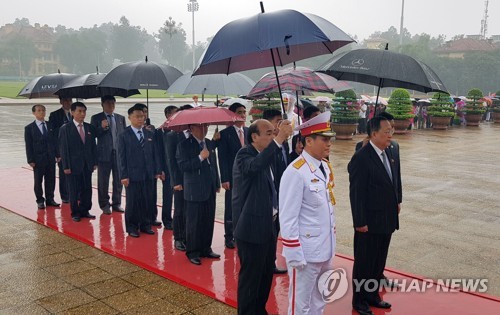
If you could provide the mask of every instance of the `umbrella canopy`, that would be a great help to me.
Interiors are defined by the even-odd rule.
[[[293,67],[284,69],[278,71],[279,80],[282,90],[299,91],[317,91],[334,93],[336,91],[346,90],[351,88],[349,84],[340,81],[326,74],[317,72],[305,67]],[[278,91],[278,87],[275,72],[271,72],[266,74],[259,80],[248,94],[249,97],[261,96],[268,93]]]
[[[30,98],[53,98],[55,97],[54,93],[59,90],[63,85],[79,76],[75,74],[61,73],[59,72],[38,77],[32,80],[22,88],[18,95]]]
[[[388,51],[386,46],[386,50],[368,49],[359,49],[341,53],[335,56],[317,69],[317,71],[324,72],[340,80],[354,81],[374,85],[380,88],[387,87],[397,87],[420,91],[426,93],[434,91],[448,93],[443,83],[431,68],[425,64],[409,56],[391,51]]]
[[[293,10],[278,10],[280,11],[262,13],[246,18],[236,20],[227,24],[218,31],[205,51],[194,74],[196,75],[214,73],[231,73],[277,65],[282,66],[291,62],[333,52],[339,48],[354,41],[351,37],[327,20],[313,14],[303,13]]]
[[[303,13],[293,10],[281,10],[268,13],[264,12],[263,2],[260,2],[262,12],[249,18],[238,19],[227,24],[218,31],[203,54],[194,75],[217,73],[230,73],[272,66],[278,79],[276,65],[282,66],[292,62],[324,54],[331,53],[337,49],[354,41],[352,38],[327,20],[313,14]],[[281,88],[278,81],[278,91],[280,95],[282,108],[284,112],[283,100],[281,96]]]
[[[179,78],[168,88],[167,92],[171,93],[190,94],[205,94],[228,95],[247,95],[255,84],[255,82],[248,77],[240,73],[233,73],[228,75],[224,74],[211,74],[195,76],[192,76],[192,72],[188,72]]]
[[[136,89],[129,90],[120,88],[98,87],[99,84],[107,74],[105,73],[93,73],[79,76],[67,83],[54,94],[65,97],[83,98],[84,99],[99,97],[106,95],[119,96],[126,97],[141,93]]]
[[[173,82],[183,75],[178,69],[171,66],[150,61],[146,57],[145,61],[128,62],[118,66],[111,70],[104,78],[99,85],[99,87],[120,88],[128,90],[135,89],[146,89],[167,90]]]
[[[164,123],[160,128],[165,128],[176,131],[180,131],[188,129],[189,125],[198,124],[207,124],[212,125],[217,124],[224,124],[228,125],[233,124],[238,121],[244,121],[241,117],[225,108],[217,107],[198,107],[196,108],[188,109],[177,112]]]

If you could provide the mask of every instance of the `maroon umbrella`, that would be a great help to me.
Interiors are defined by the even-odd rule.
[[[334,93],[334,92],[346,90],[352,88],[349,84],[340,81],[326,74],[317,72],[305,67],[291,67],[278,71],[278,76],[282,91],[316,91]],[[260,79],[248,94],[249,97],[254,97],[278,91],[278,85],[275,73],[273,72],[269,72]]]
[[[176,113],[161,125],[160,128],[164,128],[176,131],[180,131],[188,129],[189,125],[200,124],[219,125],[223,124],[227,125],[231,125],[238,121],[244,121],[242,118],[233,112],[225,108],[217,107],[198,107],[195,108],[183,110]]]

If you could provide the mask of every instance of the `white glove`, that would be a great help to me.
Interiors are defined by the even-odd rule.
[[[307,264],[308,263],[304,260],[300,261],[294,260],[292,260],[288,262],[288,266],[300,270],[304,269]]]

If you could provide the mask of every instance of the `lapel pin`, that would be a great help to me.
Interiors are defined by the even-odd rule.
[[[320,181],[319,180],[315,178],[310,180],[312,181],[311,182],[315,183]]]

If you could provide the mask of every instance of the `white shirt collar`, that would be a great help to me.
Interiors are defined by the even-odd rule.
[[[42,123],[46,123],[45,124],[47,123],[43,120],[39,120],[35,119],[35,123],[38,124],[36,125],[40,127]]]
[[[372,146],[376,152],[378,156],[382,156],[381,155],[383,151],[381,150],[370,140],[370,142],[369,142]]]
[[[302,155],[303,157],[309,165],[314,167],[314,169],[312,168],[310,170],[314,172],[322,163],[322,161],[318,160],[310,155],[306,150],[303,150]]]
[[[78,128],[78,127],[80,123],[75,120],[73,120],[73,122],[77,128]],[[84,125],[83,121],[81,124]]]

